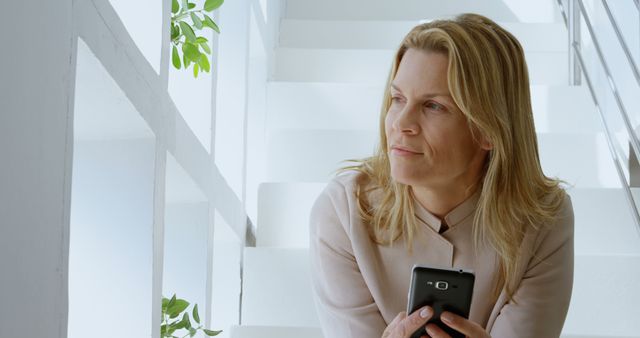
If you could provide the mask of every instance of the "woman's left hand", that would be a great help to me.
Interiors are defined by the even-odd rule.
[[[490,338],[490,335],[478,324],[448,311],[444,311],[440,317],[441,322],[470,338]],[[452,338],[446,332],[434,324],[428,324],[426,327],[428,335],[433,338]]]

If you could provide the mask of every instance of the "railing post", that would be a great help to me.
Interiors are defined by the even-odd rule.
[[[568,0],[568,40],[569,46],[568,50],[569,64],[569,85],[581,85],[581,72],[579,64],[576,60],[576,55],[573,46],[575,45],[580,49],[580,8],[577,3],[578,0]]]
[[[631,142],[628,142],[629,150],[629,164],[628,162],[629,170],[629,186],[632,188],[636,188],[640,187],[640,161],[636,155]],[[640,132],[640,126],[636,126],[635,130],[636,134]]]

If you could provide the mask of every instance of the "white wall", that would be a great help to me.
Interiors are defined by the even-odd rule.
[[[240,324],[240,307],[242,250],[244,245],[238,239],[216,209],[213,214],[214,214],[215,223],[213,265],[211,276],[213,283],[211,327],[214,330],[223,330],[223,332],[216,337],[220,338],[229,338],[230,330],[231,326]]]
[[[186,70],[182,67],[176,70],[169,61],[168,70],[169,74],[168,89],[172,99],[180,113],[203,146],[207,151],[211,151],[212,137],[212,114],[214,113],[215,101],[215,86],[216,76],[219,71],[221,66],[218,61],[218,43],[219,35],[208,28],[195,32],[199,36],[203,36],[209,40],[212,53],[209,60],[211,65],[211,69],[209,73],[200,71],[196,79],[193,75],[193,65]],[[220,24],[219,17],[220,10],[217,10],[210,15],[215,23]],[[189,1],[196,4],[197,8],[201,8],[205,1],[203,0]],[[167,57],[170,62],[171,47],[167,51]],[[225,30],[220,26],[221,31]],[[221,9],[228,4],[224,4]]]
[[[63,338],[67,336],[67,271],[71,151],[69,144],[71,109],[70,99],[73,80],[74,58],[72,43],[71,0],[54,1],[2,1],[3,20],[0,20],[0,43],[3,47],[0,57],[0,211],[0,299],[3,304],[0,308],[0,337],[42,337]]]
[[[86,337],[105,338],[114,336],[135,338],[151,336],[152,322],[151,314],[152,302],[152,246],[155,140],[151,139],[131,139],[127,140],[95,140],[75,142],[74,154],[69,271],[69,338],[82,338]],[[110,328],[110,323],[118,323]]]
[[[209,241],[210,223],[209,204],[204,193],[200,190],[172,155],[167,154],[166,187],[164,234],[164,253],[162,290],[163,296],[170,298],[174,293],[179,298],[187,300],[190,304],[189,311],[197,304],[199,313],[204,325],[209,302],[207,292],[208,283],[207,272]],[[199,333],[196,337],[202,337]]]
[[[220,24],[221,34],[219,38],[219,53],[216,71],[218,86],[216,109],[215,136],[215,162],[232,189],[243,201],[245,186],[244,182],[245,172],[245,126],[247,107],[247,76],[249,1],[244,0],[238,1],[227,1],[220,9]]]
[[[77,46],[73,128],[74,152],[73,156],[69,264],[69,337],[104,336],[114,334],[108,330],[93,334],[95,327],[107,322],[120,321],[121,335],[133,337],[152,334],[152,317],[153,253],[155,173],[155,137],[148,125],[84,40],[78,39]],[[120,310],[124,299],[127,305]]]
[[[114,8],[134,41],[156,72],[160,74],[160,58],[162,29],[162,1],[154,0],[138,0],[134,1],[120,0],[108,0]]]
[[[266,1],[250,0],[249,29],[248,95],[247,130],[246,190],[245,207],[248,217],[252,220],[253,224],[257,224],[258,194],[258,185],[266,180],[266,137],[267,115],[267,89],[275,61],[275,48],[279,45],[278,40],[279,34],[280,20],[284,15],[284,1],[276,0]]]
[[[209,210],[207,201],[198,203],[175,203],[166,205],[165,230],[163,285],[163,295],[169,299],[174,293],[179,298],[190,301],[190,311],[196,303],[200,317],[204,320],[207,303],[206,293],[207,281],[207,255]],[[203,336],[199,333],[197,337]]]

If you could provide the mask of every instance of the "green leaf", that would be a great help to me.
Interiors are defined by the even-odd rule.
[[[190,25],[185,22],[181,21],[179,23],[182,32],[185,37],[186,37],[187,41],[194,42],[196,41],[196,37],[194,32]]]
[[[211,54],[211,51],[209,47],[207,42],[202,42],[204,43],[200,43],[200,45],[205,52],[205,53],[210,54]]]
[[[197,330],[193,328],[192,328],[190,329],[189,330],[189,336],[191,337],[195,336],[195,335],[197,332]]]
[[[188,59],[187,55],[183,53],[183,64],[185,69],[188,68],[191,63],[191,60]]]
[[[194,77],[197,78],[199,69],[199,65],[197,64],[198,63],[194,64],[193,73],[194,71]]]
[[[162,309],[163,313],[166,312],[167,306],[169,302],[169,301],[170,300],[165,297],[163,297],[162,302]]]
[[[200,52],[197,46],[197,45],[187,42],[185,42],[182,46],[182,50],[189,60],[196,62],[198,61],[201,53]]]
[[[186,328],[189,329],[191,328],[191,323],[189,318],[189,314],[185,312],[182,318],[181,325]]]
[[[175,331],[183,328],[182,324],[182,320],[180,319],[181,320],[177,320],[169,324],[169,327],[167,333],[169,334],[173,334]]]
[[[178,316],[189,306],[188,302],[182,299],[177,299],[173,305],[174,306],[169,306],[168,311],[170,318],[174,318]]]
[[[203,24],[201,20],[195,13],[191,12],[190,15],[194,25],[197,29],[201,29],[203,28]]]
[[[204,10],[208,12],[210,12],[218,8],[222,5],[224,1],[222,0],[206,0],[204,7]]]
[[[211,330],[203,329],[204,333],[208,336],[215,336],[221,333],[222,332],[223,332],[222,330],[216,331]]]
[[[200,324],[200,318],[198,312],[198,306],[196,303],[195,305],[192,312],[192,316],[196,322],[196,323]]]
[[[204,14],[204,20],[203,25],[208,27],[212,29],[218,33],[220,33],[220,29],[219,28],[216,24],[208,15]]]
[[[179,4],[177,0],[172,0],[172,13],[174,14],[178,12],[180,8]]]
[[[176,294],[174,294],[170,300],[167,306],[168,308],[174,305],[176,301]]]
[[[196,7],[196,5],[192,3],[188,3],[188,9],[192,9]]]
[[[208,55],[209,54],[211,53],[210,49],[208,45],[208,41],[206,38],[202,37],[197,37],[196,41]]]
[[[176,69],[180,69],[181,67],[180,58],[177,47],[174,44],[172,51],[172,61],[173,65]]]
[[[198,62],[198,64],[203,71],[208,72],[210,71],[210,66],[207,55],[201,53]]]
[[[166,332],[167,326],[165,325],[161,325],[161,336],[164,336]]]
[[[174,40],[178,38],[180,34],[180,30],[179,27],[174,24],[172,24],[171,29],[171,40]]]

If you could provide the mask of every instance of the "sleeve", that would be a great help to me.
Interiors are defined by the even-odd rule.
[[[317,199],[312,208],[310,218],[310,253],[311,277],[316,309],[323,332],[325,337],[348,338],[370,338],[381,337],[386,324],[363,278],[353,251],[350,239],[347,232],[350,217],[347,197],[344,186],[334,180],[325,189]]]
[[[522,279],[514,294],[517,304],[509,302],[503,306],[490,332],[492,338],[525,338],[529,337],[544,338],[556,338],[560,336],[568,310],[572,293],[574,266],[574,215],[570,197],[567,194],[557,222],[554,226],[541,232],[541,240],[525,271]]]

